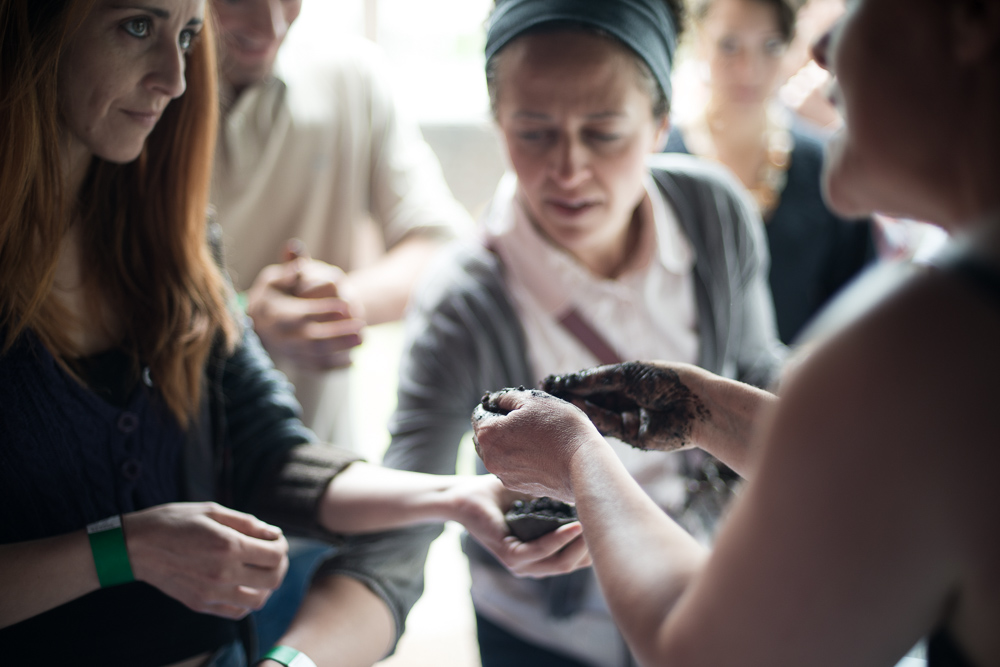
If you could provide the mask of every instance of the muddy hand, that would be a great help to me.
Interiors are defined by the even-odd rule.
[[[547,496],[568,502],[573,502],[568,468],[570,461],[580,446],[598,444],[607,446],[587,416],[571,404],[537,390],[506,389],[487,396],[476,408],[472,416],[473,436],[477,451],[487,469],[498,476],[508,489],[533,496]]]
[[[619,364],[598,367],[569,374],[548,376],[540,383],[543,390],[578,406],[588,415],[601,433],[618,439],[640,449],[671,451],[694,445],[692,434],[699,425],[709,420],[710,413],[698,394],[691,389],[691,383],[702,370],[689,365],[631,361]]]

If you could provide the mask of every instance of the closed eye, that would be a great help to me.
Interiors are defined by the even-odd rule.
[[[621,138],[620,134],[596,131],[591,131],[586,133],[587,138],[599,142],[612,142]]]

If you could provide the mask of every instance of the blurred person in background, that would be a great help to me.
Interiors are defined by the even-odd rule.
[[[467,212],[450,194],[437,161],[415,125],[395,103],[383,56],[374,44],[359,38],[341,36],[334,56],[319,62],[297,62],[283,65],[278,53],[301,8],[302,0],[212,0],[219,27],[222,113],[211,200],[225,235],[228,264],[237,290],[245,293],[246,308],[266,350],[295,387],[305,421],[322,439],[353,446],[352,399],[349,389],[350,350],[362,342],[364,327],[400,318],[415,281],[443,242],[472,227]],[[370,220],[377,226],[376,238],[386,252],[369,265],[361,266],[361,246],[371,245]]]
[[[834,105],[827,99],[825,91],[831,80],[830,74],[813,59],[811,48],[816,40],[830,28],[845,11],[844,0],[806,0],[797,12],[794,35],[784,57],[782,83],[779,92],[780,100],[801,119],[823,130],[832,131],[842,123],[842,118]]]
[[[777,100],[778,88],[784,80],[783,62],[795,31],[797,0],[695,0],[689,8],[698,67],[703,72],[707,91],[704,105],[679,119],[668,140],[666,152],[688,152],[720,162],[730,169],[752,194],[765,225],[771,257],[770,282],[781,341],[790,344],[817,311],[876,256],[871,223],[846,220],[830,211],[821,198],[820,178],[823,150],[821,135],[795,119]]]

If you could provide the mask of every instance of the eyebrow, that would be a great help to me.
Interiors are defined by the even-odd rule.
[[[131,4],[112,4],[110,7],[117,10],[128,9],[144,11],[152,14],[157,17],[165,20],[170,18],[170,12],[164,9],[147,5]],[[194,17],[185,25],[202,25],[204,20],[198,17]]]
[[[514,114],[514,118],[532,120],[546,120],[552,117],[547,114],[539,112],[523,111],[519,111]],[[591,120],[598,120],[619,118],[628,115],[620,112],[610,111],[598,112],[585,117]]]

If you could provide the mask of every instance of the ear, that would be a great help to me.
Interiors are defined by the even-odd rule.
[[[954,53],[958,61],[963,64],[972,64],[997,52],[1000,47],[1000,0],[957,0],[951,3],[951,18],[954,49]]]

